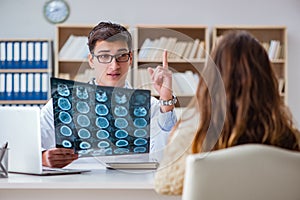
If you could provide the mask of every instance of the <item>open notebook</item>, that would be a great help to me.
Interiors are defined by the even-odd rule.
[[[51,78],[51,93],[53,100],[54,123],[55,131],[56,147],[70,148],[75,150],[81,157],[116,156],[144,154],[149,154],[150,144],[150,119],[151,115],[150,110],[150,91],[148,90],[100,86],[74,81],[55,78]],[[140,169],[154,169],[158,166],[156,162],[142,162],[132,160],[128,162],[122,161],[106,162],[105,165],[109,168],[120,168],[128,169],[133,168]]]
[[[41,144],[40,121],[40,108],[36,107],[0,107],[0,144],[8,142],[9,153],[8,162],[8,171],[10,172],[37,175],[50,175],[73,174],[90,171],[89,170],[71,169],[65,169],[43,168],[42,163]]]

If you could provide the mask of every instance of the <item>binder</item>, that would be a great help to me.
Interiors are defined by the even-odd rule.
[[[28,73],[27,76],[27,99],[30,100],[34,100],[34,96],[33,92],[34,88],[34,84],[33,86],[34,80],[33,73]]]
[[[20,43],[19,41],[15,41],[13,44],[13,67],[14,69],[18,69],[19,68],[20,54]]]
[[[6,44],[5,42],[1,42],[0,45],[0,61],[1,61],[0,65],[0,69],[5,69],[6,67]]]
[[[24,100],[28,99],[25,97],[27,97],[26,92],[27,88],[26,77],[26,73],[21,73],[20,76],[20,100]]]
[[[42,59],[41,59],[42,61],[41,68],[47,69],[48,67],[49,51],[49,46],[48,41],[44,41],[43,43],[42,41]]]
[[[6,87],[6,100],[12,100],[13,98],[12,91],[13,93],[12,89],[13,87],[12,82],[13,84],[12,77],[12,73],[6,73],[6,85],[5,83]]]
[[[47,73],[42,73],[42,79],[41,86],[42,90],[41,88],[42,94],[42,100],[47,100],[48,98],[49,81],[49,78]]]
[[[13,44],[12,42],[8,42],[6,43],[7,47],[6,45],[7,51],[7,55],[6,59],[7,63],[6,68],[11,69],[13,68]]]
[[[20,68],[23,69],[29,68],[27,66],[27,42],[21,42],[21,64]]]
[[[27,59],[28,63],[27,64],[27,68],[31,69],[33,68],[34,54],[34,43],[30,41],[30,42],[27,43]]]
[[[40,73],[35,73],[34,76],[34,99],[37,100],[41,100],[42,96],[41,98],[41,80],[40,82],[41,78]]]
[[[5,100],[5,74],[4,73],[0,73],[0,100]]]
[[[13,99],[16,100],[20,100],[20,82],[19,77],[20,79],[20,74],[18,73],[14,73],[13,76]]]
[[[36,41],[35,43],[34,41],[34,68],[41,68],[41,56],[42,52],[41,43],[40,41]]]

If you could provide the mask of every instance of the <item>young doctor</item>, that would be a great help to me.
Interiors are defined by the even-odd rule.
[[[95,77],[90,83],[102,86],[107,86],[131,88],[126,78],[133,60],[132,43],[132,39],[131,35],[127,29],[119,24],[108,22],[101,22],[93,28],[89,34],[88,39],[89,52],[88,60],[90,67],[94,69]],[[151,120],[150,153],[158,152],[163,149],[167,141],[168,135],[177,120],[174,109],[174,105],[176,101],[172,93],[172,72],[168,69],[167,56],[166,50],[163,56],[163,62],[162,66],[158,66],[154,69],[150,68],[148,70],[151,76],[152,83],[159,94],[160,98],[159,100],[151,96]],[[42,143],[43,152],[42,153],[42,162],[44,166],[61,168],[69,164],[78,158],[78,154],[75,154],[72,149],[60,148],[55,148],[55,137],[53,113],[52,100],[51,98],[46,105],[41,110],[41,121]]]

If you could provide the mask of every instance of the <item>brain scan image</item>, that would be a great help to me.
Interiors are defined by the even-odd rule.
[[[68,137],[72,135],[72,131],[68,126],[64,125],[62,127],[61,125],[60,132],[63,136],[64,136]]]
[[[114,114],[118,117],[125,117],[128,113],[128,112],[126,108],[126,107],[118,105],[116,105],[116,107],[114,109]]]
[[[72,147],[72,143],[71,142],[67,140],[63,140],[62,142],[62,146],[66,148],[71,148]]]
[[[110,146],[109,142],[105,141],[101,141],[98,143],[98,147],[101,148],[106,148],[110,147]]]
[[[150,147],[150,120],[151,114],[150,91],[146,90],[99,86],[91,84],[55,78],[51,78],[51,94],[53,105],[55,136],[56,147],[68,148],[72,149],[81,156],[86,157],[111,155],[138,154],[149,153]]]
[[[89,113],[90,109],[90,108],[87,102],[81,101],[80,101],[76,103],[76,109],[77,109],[79,113],[85,114]]]
[[[148,150],[144,147],[135,147],[134,150],[134,152],[139,153],[144,153]]]
[[[98,130],[96,134],[97,138],[100,139],[106,139],[111,135],[107,132],[109,131],[103,130]]]
[[[113,94],[116,96],[114,96],[115,98],[115,102],[118,104],[123,104],[127,102],[127,98],[126,95],[119,92]]]
[[[104,117],[97,117],[96,120],[95,124],[100,128],[104,128],[104,129],[108,127],[109,125],[109,124],[108,120]]]
[[[99,90],[101,91],[97,91],[96,94],[96,100],[101,103],[103,103],[107,101],[108,99],[106,92]]]
[[[108,114],[109,111],[106,105],[102,104],[97,104],[95,108],[96,115],[97,114],[101,116],[104,116]]]
[[[137,146],[141,146],[147,144],[147,140],[143,138],[136,138],[138,139],[134,140],[134,144]]]
[[[137,117],[143,117],[147,115],[147,110],[143,107],[142,106],[134,108],[134,115]]]
[[[90,121],[88,117],[89,116],[83,115],[78,115],[77,119],[77,123],[82,127],[88,127],[90,125]]]
[[[142,94],[139,94],[135,96],[135,101],[133,102],[137,102],[135,103],[142,105],[146,103],[147,97],[146,96]]]
[[[83,139],[87,139],[91,137],[91,134],[87,129],[83,128],[78,131],[78,136]]]
[[[89,149],[91,146],[91,144],[85,141],[84,141],[82,142],[81,142],[79,146],[80,146],[81,149]]]
[[[63,111],[59,113],[59,117],[58,117],[61,122],[65,124],[67,124],[71,123],[72,119],[71,115],[67,112]]]
[[[134,136],[137,137],[146,137],[147,135],[147,131],[143,129],[136,129],[134,132]]]
[[[76,94],[79,99],[87,99],[89,96],[87,91],[86,88],[85,88],[82,86],[77,86],[76,89]]]
[[[129,153],[129,149],[125,148],[118,148],[114,150],[114,153],[117,154],[125,154]]]
[[[58,94],[61,96],[66,97],[70,95],[70,91],[67,85],[63,84],[58,84],[57,89]]]
[[[123,130],[117,130],[115,133],[115,137],[119,139],[126,138],[127,138],[129,134],[128,133],[127,131]]]
[[[62,110],[66,111],[71,109],[71,104],[67,98],[62,97],[58,99],[58,107]]]
[[[134,126],[138,128],[142,128],[146,127],[147,123],[147,121],[143,118],[136,118],[134,121]]]
[[[115,145],[118,147],[124,147],[128,146],[128,141],[126,140],[118,140]]]
[[[128,125],[128,123],[126,119],[124,118],[117,118],[115,121],[114,125],[116,125],[114,126],[120,129],[123,129],[127,127]]]

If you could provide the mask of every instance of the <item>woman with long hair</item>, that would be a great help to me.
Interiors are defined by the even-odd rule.
[[[291,150],[300,151],[300,133],[293,123],[293,119],[287,107],[280,96],[278,89],[278,83],[267,53],[258,40],[249,33],[245,31],[228,31],[219,41],[211,53],[211,57],[202,73],[195,96],[185,113],[173,129],[169,139],[169,143],[165,150],[163,159],[157,172],[155,178],[155,188],[158,193],[165,194],[179,195],[182,194],[184,174],[185,170],[185,159],[187,155],[217,150],[232,147],[238,145],[250,143],[256,143],[275,146]]]

